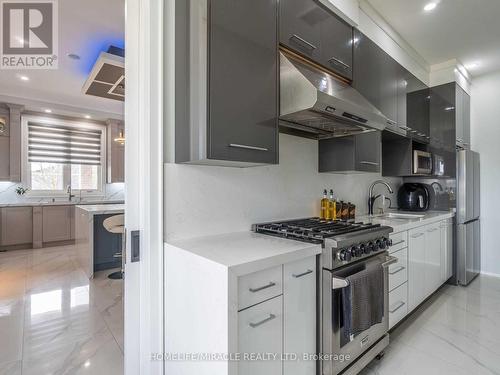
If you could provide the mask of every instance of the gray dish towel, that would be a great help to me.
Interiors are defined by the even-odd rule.
[[[378,263],[368,267],[364,270],[357,273],[346,278],[349,284],[342,292],[342,299],[344,323],[344,336],[348,341],[351,335],[355,335],[366,330],[372,326],[381,322],[384,315],[384,273],[383,266]]]

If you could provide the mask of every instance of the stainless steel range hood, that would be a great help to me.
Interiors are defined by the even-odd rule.
[[[376,108],[349,84],[309,64],[294,56],[280,52],[280,128],[285,132],[311,138],[320,139],[345,136],[377,130],[382,131],[387,123],[387,118]]]

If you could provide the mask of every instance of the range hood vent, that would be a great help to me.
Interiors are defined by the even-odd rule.
[[[117,47],[111,46],[107,52],[101,52],[82,90],[84,94],[96,96],[115,100],[124,101],[125,93],[124,50]]]
[[[281,51],[280,56],[280,127],[283,132],[315,139],[323,139],[383,130],[387,123],[387,117],[385,116],[349,84],[294,55]]]

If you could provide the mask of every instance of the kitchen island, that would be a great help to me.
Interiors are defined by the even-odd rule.
[[[92,278],[95,271],[119,267],[121,263],[120,258],[115,258],[114,254],[121,251],[121,235],[107,232],[102,225],[103,220],[114,215],[123,214],[125,210],[125,204],[101,204],[97,205],[79,205],[75,207],[75,230],[77,257],[79,263],[86,272],[87,277]]]

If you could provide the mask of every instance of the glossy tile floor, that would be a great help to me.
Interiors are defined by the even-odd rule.
[[[74,246],[64,246],[42,249],[13,251],[0,253],[0,375],[55,375],[94,374],[121,375],[123,371],[123,326],[122,281],[106,279],[110,271],[99,272],[94,280],[89,281],[76,261]]]
[[[381,361],[375,360],[361,374],[366,375],[402,375],[409,374],[444,375],[448,374],[459,375],[483,375],[500,374],[500,279],[480,275],[466,288],[446,285],[391,334],[391,343]]]

